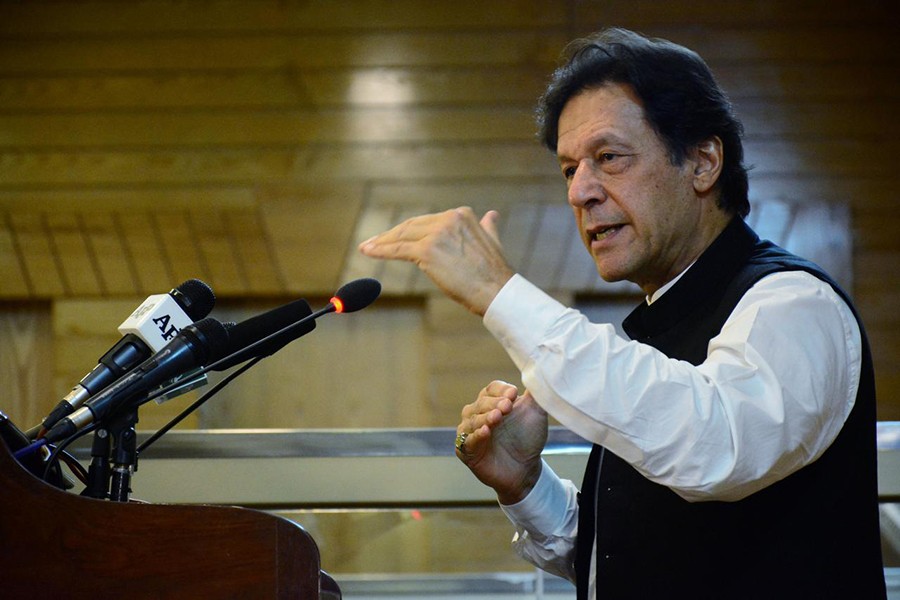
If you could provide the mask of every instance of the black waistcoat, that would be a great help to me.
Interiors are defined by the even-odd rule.
[[[591,548],[597,532],[597,598],[632,598],[863,599],[885,597],[877,502],[875,391],[871,357],[863,331],[863,366],[856,404],[836,440],[817,461],[738,502],[687,502],[664,486],[649,481],[613,453],[595,445],[586,470],[580,500],[576,571],[579,598],[585,598]],[[719,332],[741,297],[760,278],[775,271],[804,270],[829,283],[849,303],[849,298],[820,268],[760,239],[737,218],[672,288],[652,305],[641,304],[622,324],[631,338],[663,351],[668,356],[699,364],[706,358],[708,341]]]

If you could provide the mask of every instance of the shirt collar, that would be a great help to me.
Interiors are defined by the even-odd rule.
[[[695,264],[696,260],[675,277],[658,289],[652,294],[645,297],[647,305],[650,305],[661,297],[667,291],[673,287],[676,282]]]

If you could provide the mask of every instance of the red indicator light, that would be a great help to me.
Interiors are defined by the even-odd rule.
[[[331,298],[330,302],[335,306],[335,313],[339,313],[343,312],[344,306],[342,300],[336,296]]]

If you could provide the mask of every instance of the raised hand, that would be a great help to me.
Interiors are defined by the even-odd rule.
[[[492,300],[514,273],[504,258],[498,235],[496,223],[499,215],[496,211],[489,211],[479,220],[470,208],[464,207],[409,219],[391,229],[360,244],[359,251],[372,258],[403,260],[415,263],[444,293],[478,315],[483,315]]]

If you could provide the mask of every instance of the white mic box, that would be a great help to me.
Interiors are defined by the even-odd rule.
[[[156,353],[175,337],[180,330],[193,322],[171,295],[167,294],[159,294],[148,297],[118,328],[119,334],[126,335],[130,333],[137,335]]]

